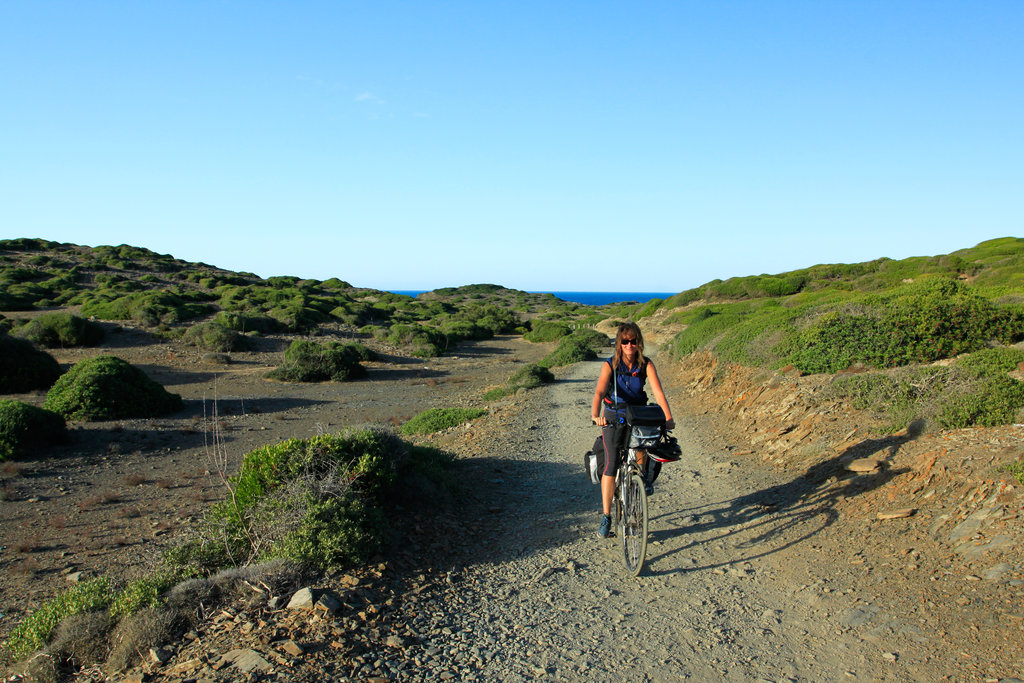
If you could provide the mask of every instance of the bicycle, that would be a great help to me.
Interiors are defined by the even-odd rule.
[[[647,489],[657,477],[663,464],[679,460],[681,451],[675,438],[666,430],[664,414],[658,405],[632,406],[626,409],[625,421],[629,429],[627,442],[621,447],[613,504],[616,528],[620,536],[626,569],[635,577],[642,572],[646,558],[649,518]]]
[[[649,518],[648,513],[648,502],[646,490],[647,482],[638,465],[634,448],[629,448],[626,463],[618,468],[616,475],[616,485],[613,503],[615,514],[615,525],[621,538],[622,548],[626,566],[633,576],[637,576],[641,573],[646,557]]]

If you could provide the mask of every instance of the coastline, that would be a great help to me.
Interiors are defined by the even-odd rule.
[[[657,298],[667,298],[673,296],[679,292],[603,292],[581,291],[531,291],[530,294],[551,294],[560,300],[585,305],[597,306],[628,302],[642,304]],[[384,290],[396,294],[405,295],[414,297],[432,290]]]

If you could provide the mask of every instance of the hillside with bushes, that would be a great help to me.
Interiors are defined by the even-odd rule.
[[[1011,423],[1024,405],[1024,384],[1014,378],[1024,360],[1024,239],[1009,237],[989,241],[946,255],[893,260],[884,258],[864,263],[819,265],[786,273],[716,280],[666,299],[612,310],[613,315],[682,328],[671,341],[671,351],[677,359],[698,351],[710,352],[721,361],[770,370],[791,369],[803,374],[850,374],[834,384],[834,395],[888,416],[893,429],[905,428],[910,420],[925,414],[947,428]]]
[[[82,318],[124,322],[217,351],[234,351],[245,346],[240,335],[341,333],[372,338],[407,351],[412,356],[432,357],[445,353],[461,341],[488,339],[495,335],[528,331],[530,319],[599,320],[591,308],[560,300],[549,294],[534,294],[489,284],[444,288],[413,297],[354,286],[337,278],[320,281],[288,276],[261,278],[251,273],[236,273],[202,263],[192,263],[129,245],[92,247],[35,239],[0,239],[0,311],[7,311],[11,320],[0,320],[0,324],[14,333],[49,345],[60,344],[69,333],[56,327],[82,326],[85,321],[52,321],[47,332],[39,331],[39,323],[19,320],[15,312],[74,306]],[[93,343],[96,338],[93,330],[75,331]]]

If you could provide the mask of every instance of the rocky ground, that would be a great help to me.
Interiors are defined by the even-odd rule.
[[[560,371],[555,384],[493,404],[490,415],[429,440],[459,454],[462,493],[456,504],[425,515],[396,517],[399,542],[366,568],[313,581],[307,605],[288,607],[293,592],[279,595],[255,575],[244,592],[201,619],[183,640],[143,654],[148,662],[126,673],[129,680],[654,680],[1009,680],[1024,674],[1020,642],[1024,617],[1019,488],[999,467],[1019,456],[1022,427],[888,435],[873,434],[870,418],[816,400],[823,378],[759,375],[696,357],[680,365],[658,358],[684,449],[683,461],[666,467],[651,501],[651,543],[647,570],[637,579],[625,573],[616,539],[597,539],[599,492],[583,477],[582,456],[596,434],[587,417],[598,365],[586,362]],[[187,398],[187,414],[170,420],[81,426],[59,456],[5,472],[7,500],[1,503],[3,630],[66,581],[66,572],[104,573],[119,565],[143,572],[149,554],[187,528],[190,518],[222,492],[202,449],[202,399],[216,397],[235,457],[262,443],[352,425],[395,423],[433,405],[478,405],[481,392],[550,350],[512,337],[464,347],[454,356],[424,362],[398,358],[371,370],[371,379],[350,384],[282,385],[261,378],[283,348],[275,342],[226,366],[210,366],[198,351],[126,338],[115,350]],[[85,672],[81,680],[104,680],[99,672]]]

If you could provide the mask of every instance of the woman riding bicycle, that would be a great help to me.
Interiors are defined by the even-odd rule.
[[[674,424],[668,402],[662,389],[654,363],[643,355],[643,339],[639,327],[634,323],[621,323],[617,330],[614,355],[603,363],[592,402],[591,419],[597,425],[602,427],[602,439],[605,451],[605,467],[601,481],[603,515],[598,535],[607,539],[611,532],[611,507],[615,489],[615,475],[619,464],[619,456],[628,435],[628,428],[624,421],[625,405],[646,405],[648,400],[644,388],[645,382],[649,380],[655,400],[664,413],[666,420],[666,429],[672,429]]]

